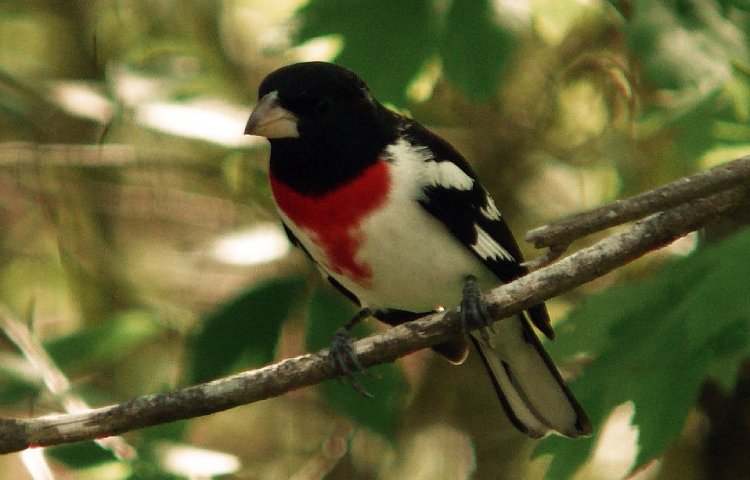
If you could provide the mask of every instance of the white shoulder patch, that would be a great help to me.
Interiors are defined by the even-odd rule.
[[[487,205],[481,208],[480,211],[485,218],[492,220],[500,220],[501,214],[496,205],[493,199],[488,195],[486,197],[487,201]]]
[[[448,161],[439,162],[434,160],[432,152],[426,146],[414,146],[404,138],[400,139],[386,148],[386,160],[392,164],[395,172],[394,179],[408,188],[412,188],[420,186],[436,186],[461,190],[471,190],[474,186],[474,180],[455,164]]]
[[[420,165],[430,160],[431,154],[427,147],[416,147],[410,143],[404,138],[399,138],[396,142],[387,146],[385,151],[387,155],[386,161],[387,160],[395,163],[413,166],[412,164]]]
[[[517,260],[483,229],[477,225],[474,226],[477,233],[477,239],[475,244],[470,247],[484,259],[489,259],[494,258],[514,262]]]
[[[474,185],[474,180],[464,172],[454,163],[447,161],[437,162],[439,161],[427,161],[424,172],[427,185],[432,185],[446,188],[450,188],[460,190],[471,190]]]

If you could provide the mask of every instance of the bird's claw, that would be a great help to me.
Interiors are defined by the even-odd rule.
[[[497,333],[494,327],[494,322],[486,303],[481,296],[481,292],[477,284],[475,277],[469,275],[465,280],[462,299],[460,307],[460,316],[464,330],[469,330],[474,328],[478,329],[481,336],[485,341],[489,341],[489,335],[488,331],[494,334]]]
[[[355,374],[367,374],[366,370],[355,353],[352,344],[352,338],[349,333],[349,328],[343,327],[335,331],[328,355],[328,361],[330,366],[338,376],[339,381],[346,380],[357,392],[366,397],[370,398],[374,397],[355,379]]]

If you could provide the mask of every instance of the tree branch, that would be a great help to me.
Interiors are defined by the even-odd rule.
[[[33,446],[45,446],[100,438],[144,427],[213,413],[277,396],[289,391],[331,379],[335,376],[326,359],[326,350],[286,360],[261,368],[171,392],[142,396],[118,405],[108,406],[84,412],[27,419],[0,419],[0,453],[18,451]],[[724,180],[734,187],[703,190],[712,193],[701,198],[695,194],[687,197],[694,199],[643,220],[555,263],[493,290],[484,296],[495,318],[504,318],[601,276],[649,252],[667,244],[748,200],[747,181],[730,176]],[[355,342],[353,348],[364,366],[386,363],[419,349],[427,347],[462,333],[460,323],[454,309],[403,324]],[[746,178],[748,163],[747,159],[741,161],[742,178]],[[598,209],[600,215],[607,216],[610,209]],[[621,205],[618,209],[629,211],[633,207]],[[607,221],[599,221],[599,225],[607,225]],[[693,185],[690,180],[682,185]]]
[[[526,240],[538,248],[548,247],[561,253],[575,240],[605,229],[641,218],[687,202],[738,186],[750,184],[750,155],[694,175],[680,179],[653,190],[594,209],[545,226],[534,229],[527,233]]]

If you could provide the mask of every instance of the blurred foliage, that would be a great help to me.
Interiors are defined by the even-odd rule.
[[[496,92],[502,78],[502,74],[515,50],[516,34],[511,27],[498,22],[490,2],[486,0],[467,2],[450,2],[448,8],[427,0],[404,2],[396,0],[342,2],[338,0],[313,0],[300,10],[302,25],[294,37],[298,43],[326,35],[341,35],[345,45],[335,60],[366,78],[376,97],[384,101],[403,105],[406,100],[407,85],[419,74],[426,62],[437,56],[444,60],[444,74],[475,99],[486,99]]]
[[[750,247],[750,231],[746,231],[723,242],[698,250],[695,254],[667,265],[644,282],[616,287],[590,297],[557,328],[558,338],[553,352],[566,358],[583,352],[594,358],[582,374],[571,385],[595,424],[603,424],[606,416],[617,406],[631,401],[635,411],[632,421],[639,429],[638,443],[640,448],[634,469],[661,455],[682,430],[690,410],[696,403],[703,383],[708,378],[715,380],[726,391],[731,391],[736,383],[741,361],[750,356],[750,300],[744,280],[750,273],[750,262],[738,261]],[[580,442],[570,442],[557,438],[543,443],[538,453],[555,453],[549,474],[550,478],[565,478],[574,473],[593,448],[596,436]]]
[[[5,0],[0,6],[0,301],[24,320],[87,403],[100,405],[215,377],[329,345],[331,334],[353,314],[351,307],[318,280],[299,252],[246,266],[216,252],[226,235],[276,223],[266,178],[266,145],[240,135],[262,77],[278,66],[300,60],[329,59],[355,70],[371,85],[376,97],[410,113],[456,145],[469,159],[517,232],[743,155],[750,152],[750,4],[745,0],[499,1],[238,0],[219,2],[151,0]],[[138,460],[120,461],[93,442],[45,450],[55,472],[77,478],[181,478],[193,464],[167,462],[186,444],[202,446],[211,475],[222,476],[220,451],[229,453],[242,464],[232,478],[420,479],[425,478],[571,478],[618,479],[637,467],[650,479],[750,478],[750,464],[742,446],[748,444],[749,416],[738,409],[730,430],[721,405],[750,405],[747,367],[749,305],[744,281],[750,264],[746,214],[707,227],[695,244],[682,242],[549,303],[559,334],[551,353],[575,378],[570,385],[595,422],[595,436],[586,440],[545,439],[538,444],[538,459],[530,460],[536,444],[510,428],[477,361],[454,369],[425,351],[372,371],[360,380],[376,397],[368,401],[337,381],[217,415],[146,429],[125,436],[138,450]],[[48,393],[39,376],[6,337],[0,337],[0,416],[19,417],[60,411],[59,399]],[[29,476],[16,455],[0,457],[0,479]],[[638,430],[630,446],[609,436],[617,420]],[[333,454],[346,446],[349,453],[340,460]],[[632,415],[617,413],[632,405]]]

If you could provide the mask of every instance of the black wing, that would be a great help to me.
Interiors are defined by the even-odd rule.
[[[474,181],[471,189],[462,189],[439,185],[431,185],[425,188],[425,197],[419,202],[428,212],[443,223],[453,235],[475,255],[491,271],[504,283],[508,283],[529,272],[523,265],[523,256],[513,235],[490,196],[477,180],[475,174],[467,162],[450,144],[417,123],[410,123],[403,132],[407,139],[415,145],[427,147],[434,155],[434,161],[451,161]],[[539,304],[529,309],[528,313],[532,323],[550,339],[554,336],[545,304]]]

